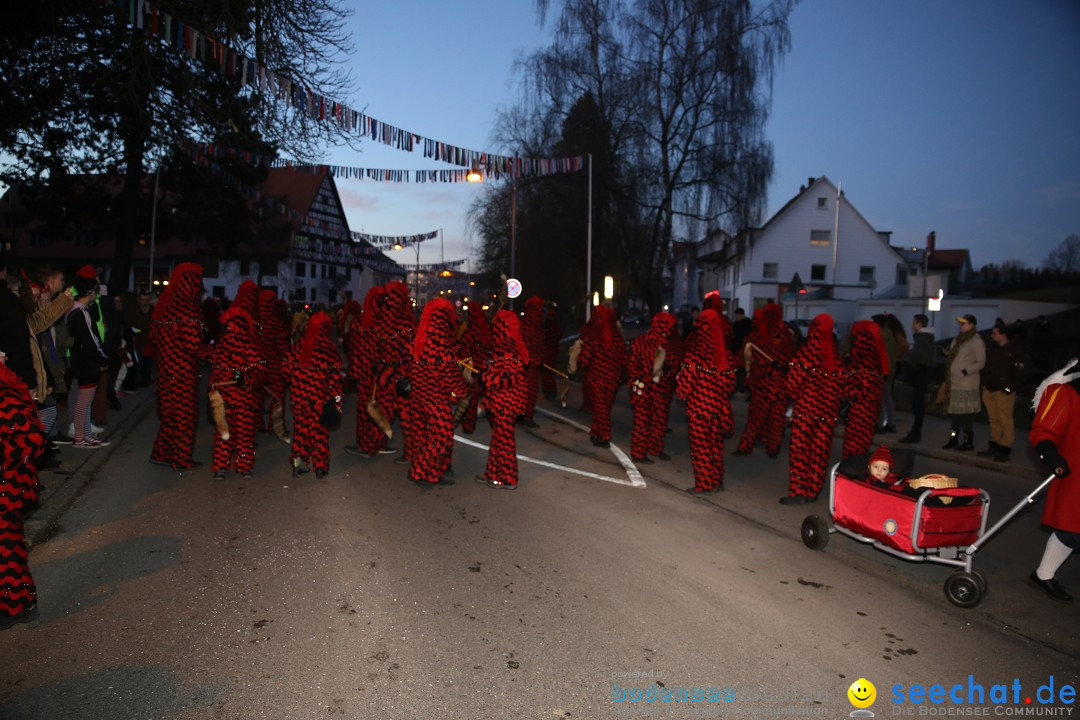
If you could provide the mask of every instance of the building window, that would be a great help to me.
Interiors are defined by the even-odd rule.
[[[226,298],[225,291],[225,287],[220,285],[213,285],[212,288],[212,296],[223,300]]]
[[[315,301],[317,297],[317,292],[316,288],[310,288],[309,293],[309,298],[311,302]]]
[[[328,292],[329,296],[328,301],[330,305],[336,304],[337,298],[337,291],[331,288]]]
[[[351,281],[352,277],[352,270],[351,266],[345,265],[345,277],[346,281]]]
[[[764,279],[776,279],[778,275],[778,263],[763,263],[763,272],[762,274]]]
[[[328,266],[324,264],[324,265],[321,266],[321,278],[323,279],[327,279],[328,277]]]
[[[338,275],[337,271],[338,269],[338,265],[331,265],[329,268],[329,274],[331,279],[336,279]]]
[[[817,209],[823,210],[827,209],[827,197],[818,197],[817,200]]]
[[[819,246],[828,247],[831,242],[831,230],[811,230],[810,241],[811,246]]]
[[[306,273],[306,264],[303,262],[296,262],[296,277],[304,277]]]
[[[909,281],[909,275],[907,269],[902,267],[897,267],[897,277],[896,281],[898,285],[907,285]]]
[[[875,269],[874,266],[860,266],[859,275],[859,283],[868,283],[874,280],[874,273]]]
[[[811,266],[811,281],[816,281],[820,282],[825,280],[826,265],[822,264],[815,264]]]

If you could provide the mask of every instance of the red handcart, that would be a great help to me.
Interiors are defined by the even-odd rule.
[[[829,513],[832,524],[818,515],[809,515],[802,523],[801,534],[804,545],[818,551],[826,547],[831,533],[840,533],[890,554],[911,561],[940,563],[958,568],[944,582],[944,592],[949,601],[960,608],[972,608],[978,604],[987,591],[986,579],[972,568],[974,554],[982,543],[994,534],[1027,505],[1055,478],[1051,475],[990,528],[986,529],[990,498],[986,490],[965,487],[925,489],[914,495],[869,483],[857,472],[849,472],[852,467],[867,467],[861,456],[833,465],[828,480]]]

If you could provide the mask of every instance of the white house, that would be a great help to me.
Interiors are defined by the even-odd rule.
[[[695,260],[698,274],[698,286],[702,295],[714,289],[732,306],[745,308],[748,313],[770,301],[784,304],[786,317],[794,320],[796,295],[788,289],[797,273],[806,292],[797,295],[799,301],[812,300],[852,301],[868,298],[907,297],[910,262],[889,245],[889,233],[876,231],[827,177],[815,178],[760,228],[747,229],[734,237],[719,232],[699,244]]]

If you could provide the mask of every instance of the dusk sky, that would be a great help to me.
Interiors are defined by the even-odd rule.
[[[1036,267],[1069,233],[1080,233],[1080,84],[1080,4],[1072,0],[911,0],[904,2],[848,0],[806,0],[791,15],[792,46],[777,73],[768,136],[775,148],[776,170],[769,194],[767,218],[794,196],[809,177],[824,175],[842,184],[847,198],[877,230],[893,232],[893,244],[923,247],[928,231],[936,230],[939,248],[969,248],[974,266],[1016,258]],[[490,142],[497,108],[515,103],[517,93],[512,66],[515,58],[547,43],[554,11],[540,29],[533,4],[525,0],[472,0],[460,3],[406,0],[396,3],[377,3],[359,10],[349,23],[357,50],[352,65],[358,92],[344,102],[375,118],[429,138],[472,149],[504,153]],[[339,187],[352,229],[380,235],[405,235],[443,228],[445,260],[463,258],[480,239],[467,234],[466,211],[478,188],[464,184],[426,185],[339,180]],[[325,161],[358,167],[440,169],[448,166],[367,141],[360,152],[334,150]],[[421,262],[439,261],[438,240],[422,245]]]

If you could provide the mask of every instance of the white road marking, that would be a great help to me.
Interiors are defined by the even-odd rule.
[[[606,476],[531,458],[518,454],[517,458],[522,461],[605,481],[641,488],[645,488],[646,484],[641,474],[627,455],[615,445],[611,444],[610,449],[627,474],[627,479]],[[536,406],[535,410],[550,416],[559,421],[588,433],[590,429],[574,420]],[[488,450],[489,446],[455,435],[454,440],[475,447]]]

